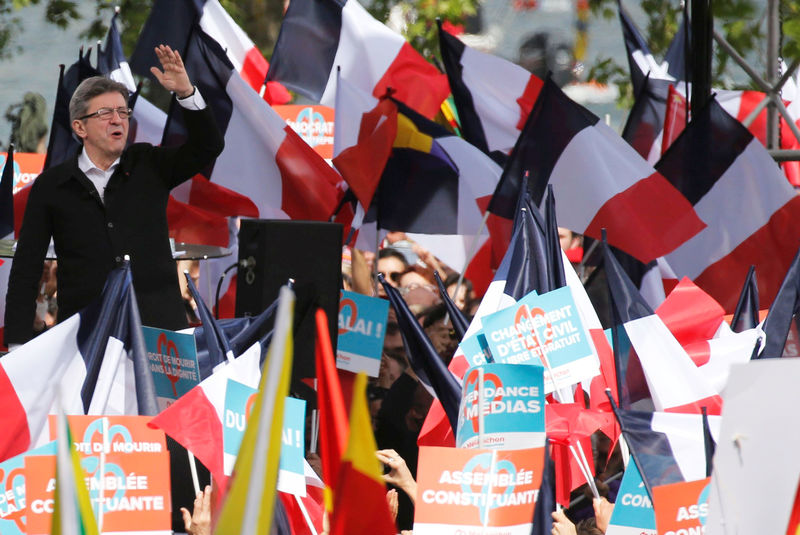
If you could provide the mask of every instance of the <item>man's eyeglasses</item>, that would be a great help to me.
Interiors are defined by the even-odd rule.
[[[120,108],[113,108],[103,107],[93,113],[85,115],[79,118],[79,120],[85,120],[94,117],[105,121],[110,120],[115,112],[121,119],[125,120],[129,118],[132,112],[131,108],[118,107]]]

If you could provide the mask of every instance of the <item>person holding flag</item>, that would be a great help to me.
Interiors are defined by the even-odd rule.
[[[5,342],[12,348],[32,338],[35,301],[42,266],[52,237],[59,264],[59,320],[65,319],[85,307],[101,293],[107,274],[129,254],[142,324],[173,330],[187,326],[177,275],[168,239],[166,208],[170,190],[193,176],[213,161],[222,152],[224,141],[210,110],[188,76],[179,53],[164,45],[155,48],[162,70],[152,66],[152,72],[164,88],[175,94],[183,112],[188,133],[187,143],[179,147],[163,148],[141,143],[126,148],[131,110],[128,104],[128,88],[104,77],[91,77],[82,82],[71,97],[69,111],[72,130],[82,143],[81,150],[65,162],[42,173],[32,187],[19,237],[6,300]]]

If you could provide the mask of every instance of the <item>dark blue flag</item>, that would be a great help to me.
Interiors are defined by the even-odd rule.
[[[0,179],[0,239],[8,237],[13,238],[14,228],[14,203],[13,199],[14,167],[14,146],[10,143]]]
[[[81,46],[78,60],[64,72],[64,66],[60,65],[60,70],[50,134],[44,168],[45,170],[62,162],[75,155],[80,145],[73,133],[69,113],[69,101],[75,90],[82,81],[92,76],[100,75],[100,72],[91,65],[90,58],[91,48],[85,53]]]
[[[453,301],[450,297],[437,270],[434,274],[441,297],[444,303],[454,330],[458,339],[463,339],[465,333],[469,326],[469,322],[462,312]]]
[[[746,277],[731,323],[732,329],[736,332],[741,332],[745,330],[755,328],[759,322],[759,297],[755,267],[751,265]]]
[[[784,356],[784,350],[789,332],[793,328],[797,331],[797,321],[796,316],[800,308],[800,250],[798,250],[764,321],[763,330],[766,336],[766,341],[760,354],[754,356],[754,358],[778,358]]]
[[[455,436],[457,427],[459,406],[461,397],[461,386],[455,376],[448,369],[444,361],[437,353],[432,343],[400,294],[397,289],[390,285],[384,280],[383,276],[379,274],[379,279],[395,312],[408,359],[413,370],[425,388],[441,402]]]

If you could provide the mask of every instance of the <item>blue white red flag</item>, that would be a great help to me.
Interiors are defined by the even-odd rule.
[[[449,92],[446,76],[428,62],[402,37],[375,19],[355,0],[340,1],[336,0],[294,0],[286,10],[278,39],[274,48],[267,80],[280,82],[299,93],[328,106],[335,106],[337,67],[341,67],[341,77],[365,92],[377,98],[383,96],[390,87],[395,97],[427,117],[434,117]]]
[[[91,305],[0,359],[0,401],[4,407],[3,424],[5,431],[0,442],[0,459],[5,459],[35,446],[46,434],[47,417],[55,408],[57,391],[61,390],[62,406],[66,414],[130,414],[155,415],[158,411],[153,381],[146,352],[129,265],[111,271],[101,296]]]

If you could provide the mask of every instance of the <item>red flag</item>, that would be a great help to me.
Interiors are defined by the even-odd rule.
[[[380,464],[375,455],[377,447],[372,433],[370,416],[366,396],[366,374],[358,373],[355,382],[350,417],[350,432],[346,451],[343,457],[336,489],[334,513],[331,524],[331,535],[347,535],[361,533],[369,533],[375,535],[395,535],[396,529],[389,511],[384,483],[381,476]]]
[[[687,122],[686,109],[686,99],[670,84],[668,91],[667,105],[664,122],[664,128],[662,136],[662,145],[661,154],[664,154],[671,144],[680,134],[683,130]]]
[[[317,391],[319,414],[319,442],[325,486],[325,509],[330,513],[333,508],[332,490],[338,488],[339,474],[343,455],[346,446],[349,426],[343,400],[341,387],[330,340],[326,313],[322,309],[318,309],[315,316],[317,328],[316,351]]]

